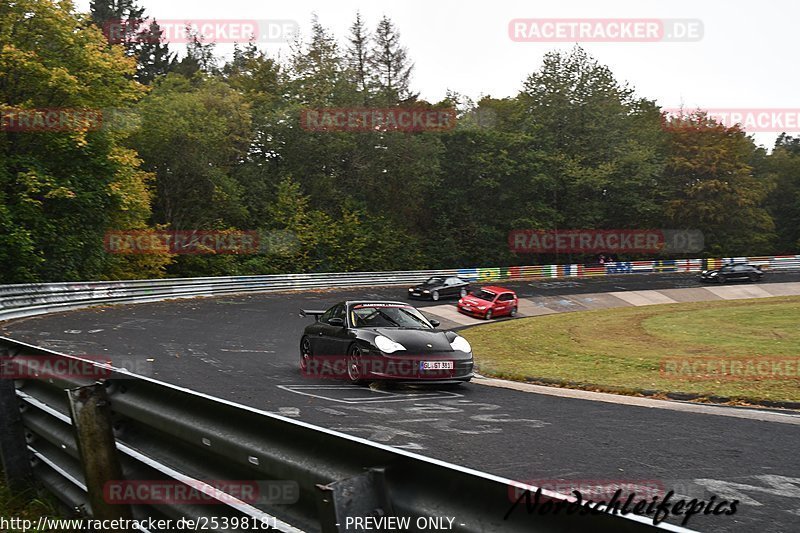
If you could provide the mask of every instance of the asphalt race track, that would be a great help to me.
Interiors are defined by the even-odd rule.
[[[18,320],[0,325],[0,334],[67,353],[110,356],[114,364],[168,382],[322,426],[510,478],[545,485],[556,480],[580,480],[581,485],[623,483],[646,486],[660,484],[690,498],[740,499],[738,511],[734,516],[695,515],[686,526],[700,531],[731,532],[797,532],[800,508],[800,414],[785,412],[768,421],[574,399],[486,386],[477,383],[451,388],[420,387],[378,390],[300,376],[297,362],[300,333],[310,319],[299,317],[299,308],[324,308],[345,298],[405,299],[405,288],[369,288],[358,290],[249,295],[97,308]],[[631,275],[604,278],[503,283],[527,298],[602,292],[697,287],[699,283],[689,274]],[[800,273],[770,273],[763,283],[800,281]],[[415,302],[420,307],[432,306],[431,302]]]

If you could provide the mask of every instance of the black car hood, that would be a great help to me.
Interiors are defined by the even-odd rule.
[[[445,332],[433,330],[392,328],[375,328],[373,331],[403,345],[408,353],[413,354],[418,354],[451,351],[453,351]]]
[[[442,285],[434,285],[420,284],[413,287],[412,288],[416,290],[436,290],[440,289],[444,286]]]

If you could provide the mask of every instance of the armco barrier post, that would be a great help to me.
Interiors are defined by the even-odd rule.
[[[360,475],[347,479],[334,482],[327,485],[317,485],[318,493],[318,506],[323,533],[336,533],[346,531],[348,518],[357,517],[368,517],[376,519],[393,515],[393,510],[387,494],[384,469],[380,468],[373,468]]]
[[[122,481],[122,472],[112,428],[109,400],[103,383],[68,390],[71,416],[93,517],[99,520],[132,519],[130,505],[109,504],[104,497],[104,487],[108,481]]]
[[[1,352],[5,349],[0,347],[0,453],[6,484],[13,493],[23,492],[33,487],[33,476],[20,413],[19,401],[16,395],[15,385],[13,379],[4,379],[12,372],[6,372],[6,365],[14,364],[8,354]]]

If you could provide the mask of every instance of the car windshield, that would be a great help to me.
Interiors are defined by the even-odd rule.
[[[495,300],[496,294],[489,291],[483,290],[481,290],[471,295],[479,299],[488,301],[490,302]]]
[[[354,327],[366,327],[370,328],[377,327],[388,327],[422,329],[433,329],[433,327],[421,313],[411,306],[393,305],[358,304],[354,306],[351,312],[351,317]]]
[[[439,277],[431,277],[423,284],[428,285],[442,285],[444,281],[443,278]]]

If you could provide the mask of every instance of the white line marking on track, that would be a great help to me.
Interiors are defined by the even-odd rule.
[[[439,399],[450,399],[464,396],[461,394],[445,391],[437,391],[403,394],[393,392],[362,388],[350,385],[278,385],[278,388],[294,393],[342,403],[355,404],[364,404],[388,402],[397,402]],[[360,397],[334,397],[324,394],[325,391],[341,391],[366,393]]]
[[[573,389],[550,387],[539,385],[495,379],[474,379],[472,383],[488,386],[510,389],[522,392],[617,404],[669,410],[691,413],[741,418],[766,422],[775,422],[796,425],[800,425],[800,413],[770,411],[703,404],[663,400]]]
[[[276,353],[275,351],[269,350],[260,350],[240,349],[221,349],[219,350],[223,352],[246,353]]]

